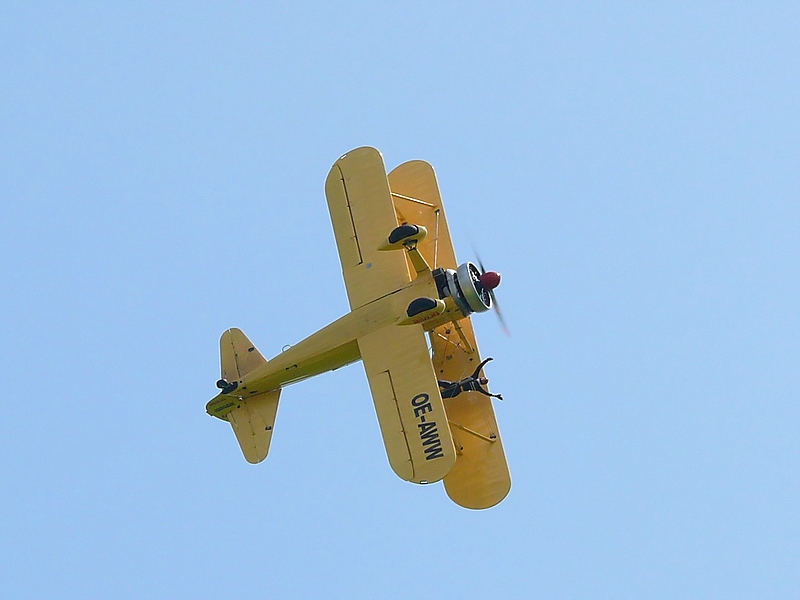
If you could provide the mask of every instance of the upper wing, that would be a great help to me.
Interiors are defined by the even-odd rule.
[[[357,339],[374,402],[389,462],[396,474],[403,479],[418,483],[428,483],[440,480],[448,474],[456,461],[454,444],[428,350],[422,325],[400,326],[392,324]]]
[[[432,269],[440,267],[457,269],[457,263],[434,170],[429,163],[419,160],[414,160],[402,164],[392,170],[388,177],[398,221],[424,226],[428,232],[428,236],[419,243],[418,248]]]
[[[466,508],[479,509],[491,507],[503,500],[510,490],[511,480],[491,399],[477,392],[463,392],[457,396],[446,400],[445,406],[458,454],[456,464],[444,480],[446,492],[453,501]],[[457,323],[463,332],[460,336],[453,323],[440,326],[430,333],[434,353],[433,364],[437,378],[455,381],[470,375],[481,361],[470,318],[466,317]]]
[[[449,497],[461,506],[474,509],[487,508],[500,502],[509,493],[511,481],[491,399],[477,392],[463,392],[456,397],[445,400],[445,406],[457,452],[457,462],[443,481]],[[417,247],[432,268],[442,267],[456,270],[458,266],[433,166],[424,161],[416,160],[404,163],[393,170],[388,176],[398,221],[421,225],[427,227],[428,235]],[[431,332],[434,368],[437,379],[456,381],[470,375],[481,361],[471,321],[468,317],[458,322],[461,335],[453,324],[442,325]]]
[[[325,189],[351,310],[399,289],[410,281],[410,273],[403,254],[399,252],[378,252],[378,248],[398,225],[382,157],[375,148],[362,147],[345,154],[332,167],[327,178]]]

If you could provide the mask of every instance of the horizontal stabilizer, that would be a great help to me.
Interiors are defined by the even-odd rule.
[[[264,460],[268,453],[277,411],[281,389],[272,391],[260,394],[238,401],[236,407],[226,414],[225,418],[230,422],[245,458],[249,463],[256,464]]]
[[[223,333],[220,340],[221,374],[223,379],[230,382],[237,381],[267,362],[266,360],[242,331],[237,328],[231,328]]]
[[[280,396],[280,389],[273,390],[244,398],[235,394],[238,383],[249,374],[266,364],[266,360],[242,331],[236,328],[231,328],[223,333],[220,340],[221,374],[222,380],[217,384],[223,391],[207,404],[206,409],[209,415],[229,421],[246,460],[253,464],[263,461],[268,454]],[[230,389],[225,388],[225,384],[230,385]]]

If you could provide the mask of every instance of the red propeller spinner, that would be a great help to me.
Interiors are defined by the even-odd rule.
[[[481,274],[479,278],[480,282],[484,289],[488,290],[492,290],[498,287],[501,281],[501,275],[494,271],[486,271]]]

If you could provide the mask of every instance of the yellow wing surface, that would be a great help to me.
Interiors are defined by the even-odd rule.
[[[379,252],[378,248],[398,225],[382,156],[375,148],[364,147],[353,150],[341,157],[332,167],[326,181],[325,190],[351,309],[355,309],[367,303],[399,289],[410,282],[409,270],[402,252]]]
[[[358,339],[358,343],[372,394],[389,462],[395,472],[400,478],[417,483],[429,483],[441,480],[451,471],[456,460],[455,448],[427,346],[427,342],[422,326],[399,326],[392,324]]]
[[[401,164],[389,173],[388,177],[398,222],[425,226],[429,235],[419,243],[418,248],[432,269],[440,267],[457,270],[457,263],[434,170],[428,162],[416,160]]]
[[[439,481],[449,472],[455,461],[455,451],[422,327],[391,324],[358,338],[359,351],[364,364],[390,465],[402,479],[418,483]],[[404,252],[382,252],[378,250],[398,224],[383,160],[375,148],[363,147],[347,153],[333,165],[326,182],[326,193],[350,305],[354,309],[401,289],[412,280]]]
[[[456,503],[467,508],[480,509],[491,507],[503,500],[510,490],[511,479],[491,399],[477,392],[463,392],[457,396],[446,400],[445,407],[458,455],[456,463],[444,481],[447,494]],[[470,321],[467,317],[459,322],[464,340],[452,324],[436,328],[431,334],[434,355],[433,365],[438,378],[453,381],[470,375],[481,361]],[[470,344],[471,349],[465,344],[464,339]]]
[[[457,459],[454,467],[444,479],[444,484],[449,497],[461,506],[474,509],[487,508],[500,502],[510,492],[511,480],[491,399],[477,392],[466,392],[444,402],[457,452]],[[425,226],[429,235],[417,246],[432,268],[440,267],[456,269],[457,263],[434,170],[430,164],[424,161],[415,160],[400,165],[389,174],[389,182],[398,220]],[[435,374],[438,379],[454,381],[470,375],[481,361],[470,317],[458,321],[458,328],[452,324],[437,327],[431,334]]]
[[[437,379],[458,380],[472,373],[481,360],[469,317],[456,324],[442,325],[432,332],[433,362],[430,356],[422,327],[390,325],[357,339],[368,379],[390,465],[400,478],[419,483],[443,480],[451,500],[467,508],[487,508],[500,502],[510,490],[510,478],[491,400],[476,392],[466,392],[442,402]],[[326,194],[350,304],[353,309],[391,293],[409,284],[414,269],[404,252],[380,252],[376,250],[399,223],[423,225],[429,234],[417,247],[431,267],[458,268],[433,167],[425,161],[410,161],[399,166],[387,176],[381,154],[373,148],[360,148],[347,153],[334,164],[326,182]]]

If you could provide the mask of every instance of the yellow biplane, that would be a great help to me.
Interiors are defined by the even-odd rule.
[[[500,275],[469,263],[457,264],[433,167],[424,161],[407,161],[387,175],[381,154],[374,148],[362,147],[345,154],[331,167],[325,189],[351,312],[267,361],[239,328],[226,331],[221,338],[221,379],[216,383],[222,392],[206,405],[208,414],[230,422],[247,462],[256,464],[268,454],[282,387],[362,359],[371,391],[389,463],[401,479],[423,485],[443,480],[447,494],[456,503],[471,510],[495,506],[509,493],[511,481],[490,395],[487,390],[470,314],[490,310]]]

